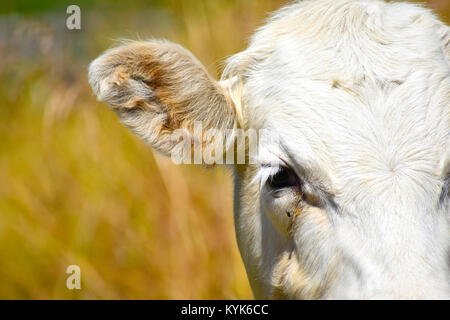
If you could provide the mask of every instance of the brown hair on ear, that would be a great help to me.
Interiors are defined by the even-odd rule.
[[[111,49],[92,62],[89,68],[89,81],[99,100],[109,104],[125,124],[154,148],[168,155],[173,147],[170,135],[175,129],[185,129],[191,132],[191,128],[194,121],[201,121],[203,128],[215,128],[221,130],[236,127],[234,108],[226,90],[210,76],[205,68],[190,52],[179,45],[164,40],[152,40],[143,42],[130,42],[122,46]]]

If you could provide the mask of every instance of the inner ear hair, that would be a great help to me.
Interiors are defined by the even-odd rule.
[[[99,100],[110,105],[112,110],[116,112],[122,122],[154,148],[168,155],[173,146],[170,135],[177,129],[182,129],[192,133],[191,129],[194,122],[200,121],[204,129],[212,128],[223,130],[236,127],[235,109],[226,89],[210,76],[204,66],[190,52],[179,45],[165,40],[152,40],[150,41],[130,41],[118,47],[109,50],[92,62],[89,68],[89,81]]]

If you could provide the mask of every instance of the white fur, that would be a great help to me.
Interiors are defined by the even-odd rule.
[[[205,128],[217,128],[222,131],[233,128],[254,129],[266,135],[256,155],[257,165],[235,166],[235,225],[239,246],[255,296],[259,298],[369,298],[450,298],[450,134],[450,30],[428,10],[417,5],[376,0],[307,0],[297,2],[280,10],[254,35],[248,48],[228,60],[221,82],[214,81],[199,62],[186,50],[170,42],[152,41],[133,43],[107,52],[90,65],[90,83],[100,99],[110,104],[122,120],[154,148],[168,155],[174,148],[173,134],[176,128],[189,131],[194,121],[202,121]],[[291,167],[301,182],[301,186],[272,191],[268,182],[281,166]]]
[[[244,197],[243,181],[237,179],[236,214],[238,240],[256,297],[270,297],[278,284],[273,275],[280,272],[286,297],[299,298],[315,297],[310,291],[320,291],[320,298],[450,298],[449,246],[450,242],[449,207],[439,201],[448,172],[449,150],[450,71],[447,47],[442,35],[449,32],[427,9],[407,3],[386,3],[382,1],[317,0],[298,2],[281,10],[253,36],[249,48],[230,59],[223,78],[238,77],[242,79],[242,95],[234,100],[240,100],[250,128],[267,129],[285,144],[265,145],[265,154],[282,154],[288,162],[290,153],[295,158],[291,165],[300,164],[307,168],[312,180],[318,181],[333,194],[339,209],[328,206],[323,210],[327,220],[326,227],[299,217],[291,239],[285,239],[274,227],[266,208],[269,200],[262,186],[249,197]],[[281,256],[287,252],[295,253],[296,261],[287,263],[278,271]],[[267,176],[267,167],[255,177]],[[260,163],[278,160],[269,156]],[[277,199],[280,211],[284,204]],[[296,286],[295,281],[308,283]]]

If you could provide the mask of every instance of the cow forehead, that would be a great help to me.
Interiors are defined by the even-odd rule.
[[[307,1],[296,4],[279,13],[255,35],[248,49],[230,60],[228,73],[240,72],[244,79],[242,99],[250,127],[269,129],[289,144],[295,155],[297,149],[306,154],[302,156],[340,177],[363,177],[365,182],[400,176],[421,180],[423,185],[437,180],[448,160],[450,76],[449,67],[433,25],[434,17],[425,9],[406,4],[400,17],[394,5],[380,2],[342,1]],[[328,6],[327,12],[320,11]],[[353,18],[362,15],[360,20]],[[278,145],[268,146],[277,149]]]
[[[434,185],[443,173],[445,162],[448,162],[449,131],[448,92],[450,92],[450,77],[443,80],[419,76],[406,79],[400,84],[395,83],[379,85],[368,80],[349,89],[337,87],[327,81],[297,77],[292,71],[284,73],[281,67],[273,73],[268,71],[250,80],[245,89],[250,126],[254,128],[265,128],[282,142],[264,146],[274,153],[283,155],[284,151],[279,149],[280,145],[287,146],[291,154],[299,157],[298,163],[306,162],[311,163],[343,183],[349,180],[358,185],[373,183],[374,187],[389,190],[382,186],[402,177],[410,178],[424,186]],[[276,81],[273,80],[274,73],[280,74]],[[375,184],[379,180],[385,181],[379,185]],[[411,184],[405,182],[405,187]]]

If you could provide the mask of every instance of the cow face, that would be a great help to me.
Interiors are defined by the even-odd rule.
[[[107,52],[92,63],[89,72],[90,82],[99,99],[109,104],[123,122],[153,147],[167,155],[172,155],[179,145],[179,132],[189,137],[189,146],[212,144],[215,156],[235,147],[225,139],[206,140],[193,124],[201,122],[203,130],[215,130],[219,134],[231,129],[256,130],[260,142],[256,152],[245,157],[245,163],[235,165],[235,224],[239,246],[255,296],[261,298],[446,298],[450,296],[449,246],[450,242],[449,171],[450,31],[427,10],[410,4],[387,3],[380,1],[323,0],[299,2],[280,10],[253,36],[249,48],[229,59],[222,81],[214,81],[191,53],[179,46],[165,41],[133,42]]]

